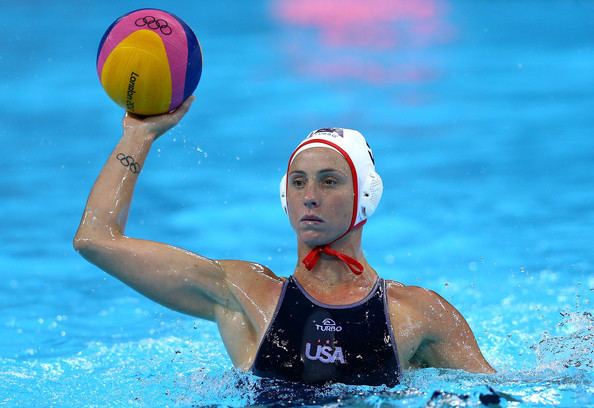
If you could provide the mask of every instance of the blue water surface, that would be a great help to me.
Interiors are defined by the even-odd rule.
[[[137,7],[161,7],[183,18],[197,33],[204,52],[204,72],[193,108],[180,125],[155,144],[138,183],[126,233],[131,236],[165,242],[217,259],[243,259],[263,263],[283,277],[294,269],[296,242],[278,200],[278,185],[291,150],[312,129],[333,126],[361,129],[371,144],[386,188],[381,205],[365,227],[364,244],[367,258],[383,277],[436,290],[460,310],[469,322],[486,357],[499,372],[491,377],[452,370],[425,369],[408,372],[395,389],[337,386],[301,396],[281,385],[268,387],[276,399],[266,402],[330,406],[481,406],[480,395],[499,393],[502,406],[594,407],[594,113],[594,3],[589,1],[303,0],[192,2],[31,1],[2,3],[0,47],[0,133],[4,171],[0,175],[0,406],[242,406],[261,403],[259,379],[233,369],[214,324],[176,313],[151,302],[79,257],[70,246],[92,184],[120,135],[121,110],[103,93],[95,69],[96,47],[105,29],[117,17]]]

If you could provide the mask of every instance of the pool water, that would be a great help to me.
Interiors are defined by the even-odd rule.
[[[0,211],[0,406],[243,406],[247,405],[398,406],[423,407],[480,406],[493,397],[508,407],[594,407],[594,137],[594,2],[564,1],[326,0],[245,1],[150,3],[182,17],[196,32],[203,47],[205,66],[196,101],[182,124],[155,143],[137,187],[126,234],[169,243],[216,259],[235,258],[261,262],[283,277],[294,269],[296,241],[278,201],[278,184],[291,149],[312,129],[334,125],[362,130],[371,144],[385,185],[383,201],[364,229],[364,246],[368,260],[383,277],[436,290],[466,316],[488,361],[499,371],[494,375],[476,375],[454,370],[426,369],[406,372],[401,385],[392,389],[338,385],[312,390],[265,382],[233,369],[214,324],[172,312],[146,299],[83,260],[70,246],[92,184],[119,137],[122,112],[101,89],[94,68],[97,43],[113,19],[140,6],[137,2],[39,1],[4,3],[0,44],[0,136],[4,142]]]

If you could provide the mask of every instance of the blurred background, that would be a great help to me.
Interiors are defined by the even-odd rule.
[[[32,2],[2,2],[0,51],[0,135],[4,148],[0,187],[0,404],[20,400],[33,403],[41,396],[62,406],[76,390],[87,390],[91,402],[109,389],[124,402],[147,372],[159,376],[160,384],[180,384],[177,374],[217,367],[229,374],[230,366],[213,323],[197,321],[154,304],[83,260],[70,245],[93,182],[121,134],[122,110],[107,97],[97,78],[95,62],[98,43],[106,28],[119,16],[139,7],[163,8],[183,19],[196,33],[202,45],[204,69],[192,109],[180,125],[155,144],[138,183],[126,233],[131,236],[169,243],[214,258],[251,260],[264,264],[281,276],[288,276],[296,265],[294,235],[279,204],[278,185],[293,147],[311,130],[322,127],[346,127],[360,130],[370,142],[385,189],[381,205],[365,227],[364,246],[368,259],[383,277],[436,290],[467,317],[487,358],[503,373],[544,368],[592,367],[594,265],[594,3],[590,1],[303,0],[192,2]],[[594,391],[591,387],[571,395],[591,402]],[[192,358],[180,359],[172,350],[186,351]],[[193,382],[182,391],[197,393]]]

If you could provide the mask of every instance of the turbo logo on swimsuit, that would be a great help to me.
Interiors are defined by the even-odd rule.
[[[338,332],[342,331],[342,327],[338,325],[331,319],[327,318],[322,321],[322,325],[316,324],[315,323],[316,329],[317,331],[321,331]]]
[[[172,29],[166,20],[160,18],[158,19],[153,16],[148,15],[144,17],[139,18],[135,21],[135,25],[139,27],[147,26],[150,29],[155,30],[159,29],[163,35],[169,35],[172,33]]]

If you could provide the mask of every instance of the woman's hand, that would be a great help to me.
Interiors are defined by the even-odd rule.
[[[184,102],[184,103],[175,110],[171,112],[160,115],[150,116],[142,116],[127,112],[126,113],[122,121],[124,132],[138,130],[146,133],[153,141],[172,128],[177,125],[188,111],[195,98],[194,96],[189,96]]]

